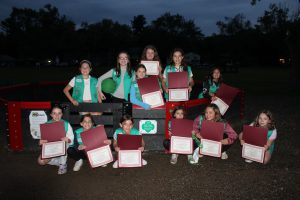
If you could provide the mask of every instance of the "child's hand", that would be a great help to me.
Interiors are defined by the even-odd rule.
[[[192,90],[192,86],[189,86],[188,90],[189,92],[189,94]]]
[[[61,140],[66,142],[69,143],[70,143],[70,141],[68,137],[65,137],[61,138]]]
[[[104,140],[104,143],[108,145],[111,145],[111,140],[107,139],[108,140]]]
[[[266,152],[269,148],[269,147],[267,144],[265,145],[264,146]]]
[[[99,94],[101,100],[105,100],[107,98],[105,96],[102,92],[100,93]]]
[[[164,90],[160,89],[160,92],[163,93],[163,91]]]
[[[214,94],[211,98],[212,102],[213,101],[217,100],[217,98]]]
[[[78,150],[83,150],[87,147],[83,145],[79,145],[78,148]]]
[[[142,153],[144,151],[144,147],[139,147],[138,150],[141,150]]]
[[[73,98],[71,102],[74,106],[78,106],[80,104],[74,99]]]
[[[42,145],[48,142],[47,140],[40,140],[39,143],[39,145]]]
[[[245,141],[241,139],[240,142],[241,145],[244,146],[242,145],[246,142]]]
[[[196,134],[195,132],[195,136],[200,139],[204,139],[203,138],[200,133],[201,132],[197,132]]]
[[[173,136],[172,135],[172,132],[170,131],[168,131],[169,137]]]
[[[118,152],[120,151],[120,148],[119,147],[115,147],[115,151]]]

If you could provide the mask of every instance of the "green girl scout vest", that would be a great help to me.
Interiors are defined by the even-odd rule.
[[[75,82],[72,95],[73,98],[80,103],[84,102],[83,101],[83,97],[84,87],[84,80],[82,75],[79,75],[75,77]],[[93,103],[97,103],[98,102],[96,84],[97,86],[97,79],[91,76],[90,77],[90,86],[91,100]]]
[[[134,75],[134,71],[132,71],[132,75],[131,78],[126,70],[124,77],[123,83],[124,87],[124,98],[127,102],[128,100],[128,94],[130,93],[130,89],[133,79]],[[116,83],[116,91],[120,85],[121,80],[121,76],[118,77],[116,72],[114,68],[113,71],[112,77],[113,79]]]

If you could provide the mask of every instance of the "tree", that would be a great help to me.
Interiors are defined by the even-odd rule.
[[[131,26],[134,34],[140,34],[145,30],[145,26],[147,22],[146,21],[146,17],[145,19],[144,15],[136,15],[138,16],[134,16],[133,20],[131,22]]]
[[[216,25],[218,26],[221,35],[234,35],[240,32],[249,30],[250,28],[251,30],[251,23],[248,19],[247,21],[245,17],[243,14],[238,14],[233,17],[234,18],[226,17],[225,16],[225,21],[217,21]]]

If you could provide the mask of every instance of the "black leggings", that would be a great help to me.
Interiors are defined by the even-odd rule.
[[[84,151],[85,150],[78,150],[77,148],[73,147],[69,147],[67,150],[67,152],[68,156],[76,161],[80,160],[81,159],[86,159],[86,155]]]

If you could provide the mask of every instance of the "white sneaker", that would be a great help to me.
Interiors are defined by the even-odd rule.
[[[172,154],[171,157],[170,163],[172,164],[176,164],[177,162],[178,154]]]
[[[147,165],[147,161],[143,159],[142,160],[142,164],[143,166]]]
[[[228,154],[225,152],[223,152],[221,156],[221,159],[225,160],[228,159]]]
[[[105,165],[101,165],[101,167],[107,167],[107,164],[103,164]]]
[[[245,159],[245,162],[250,163],[254,162],[253,161],[248,159]]]
[[[81,159],[77,161],[76,161],[73,168],[73,171],[79,171],[81,167],[83,164],[83,160]]]
[[[65,165],[59,165],[58,174],[61,175],[67,173],[67,164],[63,164]]]
[[[113,168],[118,168],[118,160],[116,160],[113,165]]]

